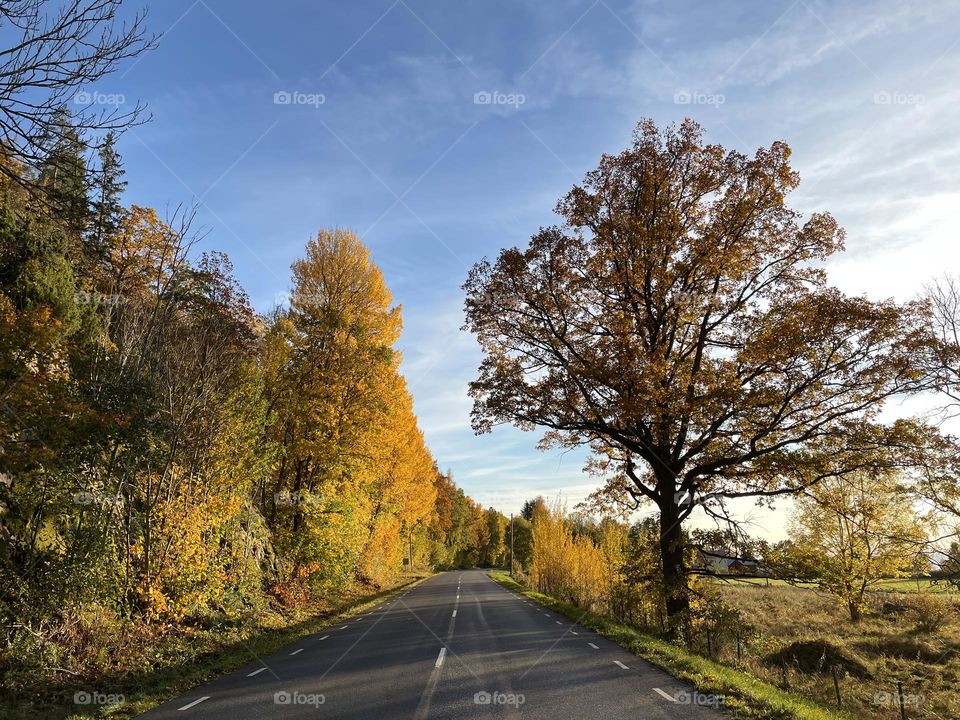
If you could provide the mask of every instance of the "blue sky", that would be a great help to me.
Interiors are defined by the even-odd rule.
[[[94,101],[118,95],[147,102],[155,120],[126,134],[119,144],[128,168],[128,200],[160,209],[199,200],[198,223],[208,231],[199,248],[226,250],[258,310],[267,310],[289,287],[289,266],[318,227],[343,226],[363,235],[404,313],[404,367],[429,444],[437,459],[475,499],[510,513],[531,495],[563,493],[572,505],[596,485],[581,472],[583,454],[536,451],[537,435],[506,428],[478,438],[470,431],[467,386],[480,359],[474,340],[459,330],[462,320],[461,284],[471,263],[506,246],[523,244],[539,226],[554,223],[554,202],[606,153],[624,148],[636,121],[649,115],[662,124],[692,116],[705,126],[709,139],[748,152],[781,138],[790,143],[803,182],[792,203],[804,213],[827,208],[846,226],[848,251],[829,265],[831,281],[850,293],[907,299],[934,275],[958,269],[955,210],[960,204],[959,4],[934,0],[857,2],[793,1],[678,2],[475,0],[359,0],[347,3],[280,0],[268,6],[246,0],[165,0],[150,7],[148,25],[163,35],[159,48],[87,90]],[[771,537],[783,536],[782,517],[760,513],[756,530]]]

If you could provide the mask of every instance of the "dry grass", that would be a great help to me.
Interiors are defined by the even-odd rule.
[[[725,601],[739,609],[755,631],[741,639],[741,659],[737,661],[736,638],[712,638],[715,658],[739,666],[761,679],[813,699],[825,705],[836,705],[836,691],[829,667],[822,673],[807,673],[771,662],[771,657],[795,641],[822,641],[865,663],[871,676],[861,679],[841,673],[838,679],[843,709],[858,718],[900,720],[897,681],[902,682],[906,716],[912,720],[952,720],[960,717],[960,627],[955,600],[942,594],[873,593],[868,614],[859,624],[853,624],[842,607],[832,598],[810,589],[779,586],[767,587],[738,584],[719,588]]]

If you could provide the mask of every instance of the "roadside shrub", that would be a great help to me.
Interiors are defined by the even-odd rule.
[[[920,593],[910,598],[907,604],[911,614],[916,620],[916,628],[918,632],[928,633],[938,631],[944,628],[953,621],[956,610],[955,603],[943,597],[928,593]]]
[[[872,610],[881,615],[889,618],[894,619],[907,613],[909,609],[903,593],[876,592],[872,597],[870,604]]]

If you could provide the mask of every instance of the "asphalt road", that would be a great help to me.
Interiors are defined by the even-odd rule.
[[[493,582],[482,570],[443,573],[385,601],[382,605],[339,625],[298,642],[140,716],[152,720],[190,719],[239,720],[267,718],[409,719],[528,718],[539,720],[576,720],[583,718],[648,720],[725,718],[710,696],[697,695],[693,688],[653,667],[609,641]]]

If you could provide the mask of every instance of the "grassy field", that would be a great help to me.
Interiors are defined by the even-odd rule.
[[[929,593],[960,596],[960,592],[949,583],[935,582],[927,578],[914,579],[910,578],[894,578],[881,580],[876,587],[877,592]],[[815,588],[813,584],[800,583],[794,584],[778,579],[756,578],[737,578],[728,580],[715,580],[720,584],[728,586],[748,585],[768,587],[797,587],[811,589]]]
[[[880,581],[877,587],[878,590],[897,592],[924,592],[960,595],[954,586],[948,583],[941,582],[937,583],[927,579],[917,579],[902,578],[898,579],[889,579]]]
[[[835,704],[837,691],[831,674],[806,673],[770,664],[769,658],[793,641],[814,641],[832,646],[855,667],[862,667],[867,671],[862,677],[840,672],[837,682],[843,707],[858,719],[900,719],[899,686],[903,688],[905,717],[917,720],[948,720],[960,717],[960,631],[956,622],[957,608],[953,603],[955,593],[947,593],[942,586],[933,586],[937,593],[917,592],[916,580],[886,582],[885,592],[871,593],[869,610],[862,621],[854,625],[835,599],[808,588],[723,584],[720,589],[724,600],[740,610],[755,630],[742,645],[740,661],[729,639],[714,640],[714,652],[722,661],[736,664],[757,677],[795,691],[824,704]]]
[[[364,610],[400,590],[430,577],[429,573],[399,575],[392,585],[375,592],[358,588],[341,600],[337,607],[314,608],[287,615],[271,614],[254,622],[235,625],[226,624],[164,635],[151,635],[147,641],[133,631],[116,642],[125,647],[122,665],[84,676],[57,674],[47,658],[32,658],[34,670],[12,673],[16,658],[0,658],[3,682],[0,686],[0,720],[80,720],[84,718],[108,718],[115,720],[130,718],[181,694],[201,683],[219,677],[301,638],[318,632]],[[76,693],[97,693],[120,696],[122,702],[111,705],[77,705]],[[99,653],[117,655],[116,648],[101,646]]]

